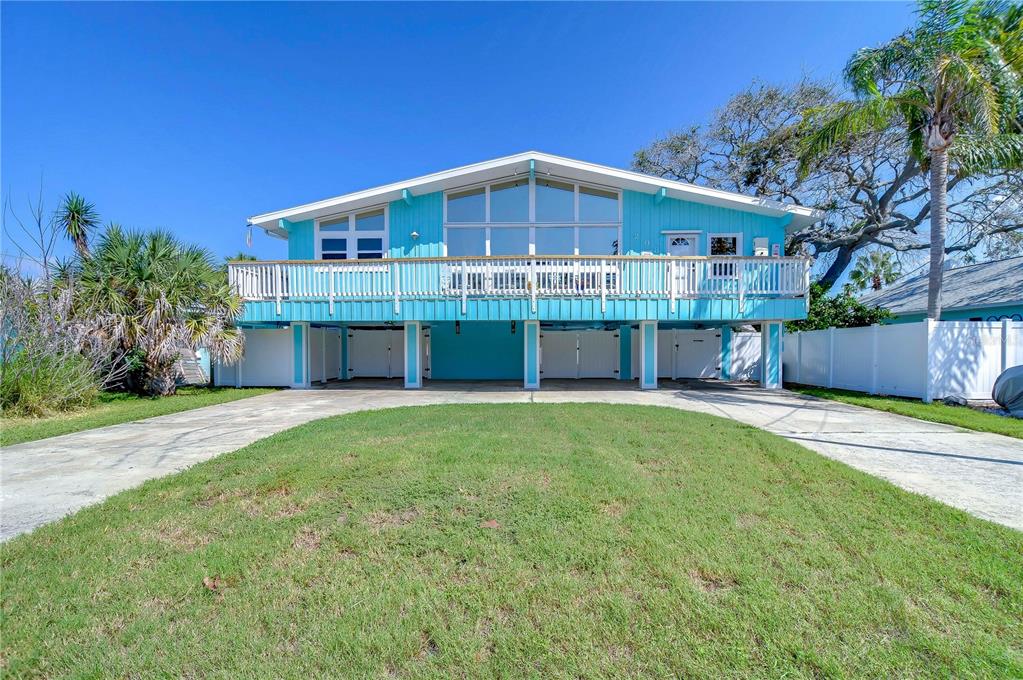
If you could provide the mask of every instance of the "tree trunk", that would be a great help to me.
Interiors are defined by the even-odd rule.
[[[930,261],[928,288],[928,304],[927,315],[929,319],[939,320],[941,312],[941,291],[943,274],[947,220],[947,171],[948,157],[946,148],[931,149],[930,156]]]
[[[146,385],[146,392],[151,395],[156,396],[165,396],[174,394],[176,391],[175,361],[167,363],[151,363],[147,366]]]
[[[828,291],[841,276],[851,262],[856,249],[845,246],[841,246],[836,253],[836,258],[822,277],[816,282]]]

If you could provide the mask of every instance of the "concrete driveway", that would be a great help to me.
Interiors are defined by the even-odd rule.
[[[0,539],[10,538],[149,479],[171,473],[281,431],[323,417],[369,409],[442,403],[599,402],[666,406],[728,417],[786,437],[824,455],[989,520],[1023,530],[1023,440],[969,431],[781,391],[770,392],[746,385],[663,382],[660,390],[645,392],[615,381],[547,381],[534,393],[522,391],[518,384],[472,383],[435,383],[418,392],[403,390],[397,381],[344,383],[324,390],[284,391],[220,405],[8,447],[2,451],[2,513]]]

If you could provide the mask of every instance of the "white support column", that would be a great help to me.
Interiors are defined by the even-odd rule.
[[[404,389],[418,389],[422,387],[421,353],[421,323],[417,321],[405,321],[404,326]]]
[[[540,325],[538,320],[527,320],[522,323],[523,329],[524,351],[524,390],[538,390],[540,386],[541,347],[540,336]]]
[[[308,322],[291,322],[292,342],[293,373],[291,387],[299,389],[310,388],[309,353],[309,338],[310,328]]]
[[[657,389],[657,321],[641,321],[639,325],[640,359],[640,389]]]
[[[761,324],[761,365],[762,369],[761,384],[766,389],[780,389],[783,383],[782,370],[782,334],[783,324],[779,321],[766,321]]]

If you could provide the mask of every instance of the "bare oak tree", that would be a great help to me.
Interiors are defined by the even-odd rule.
[[[733,97],[707,124],[676,131],[634,154],[634,169],[659,176],[822,209],[827,216],[820,222],[789,235],[786,245],[787,252],[806,252],[817,258],[821,285],[831,287],[862,249],[891,248],[907,265],[919,262],[929,245],[928,177],[909,151],[906,137],[895,124],[883,131],[860,135],[853,141],[836,146],[801,180],[797,172],[802,125],[806,112],[838,99],[834,86],[806,79],[788,87],[757,82]],[[1023,179],[1018,172],[993,173],[976,177],[960,177],[953,172],[947,179],[949,202],[946,253],[963,260],[1023,253]]]

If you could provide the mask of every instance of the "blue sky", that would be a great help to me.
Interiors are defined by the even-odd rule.
[[[43,187],[50,208],[69,189],[94,200],[104,219],[139,228],[164,227],[221,255],[244,249],[246,216],[529,149],[627,168],[633,152],[671,129],[700,122],[754,78],[786,83],[805,75],[836,78],[852,50],[890,38],[912,22],[912,5],[903,3],[459,4],[194,4],[190,3],[62,4],[2,3],[2,130],[0,134],[0,170],[3,192],[22,213],[27,195]],[[284,257],[285,244],[256,233],[252,253],[261,258]]]

